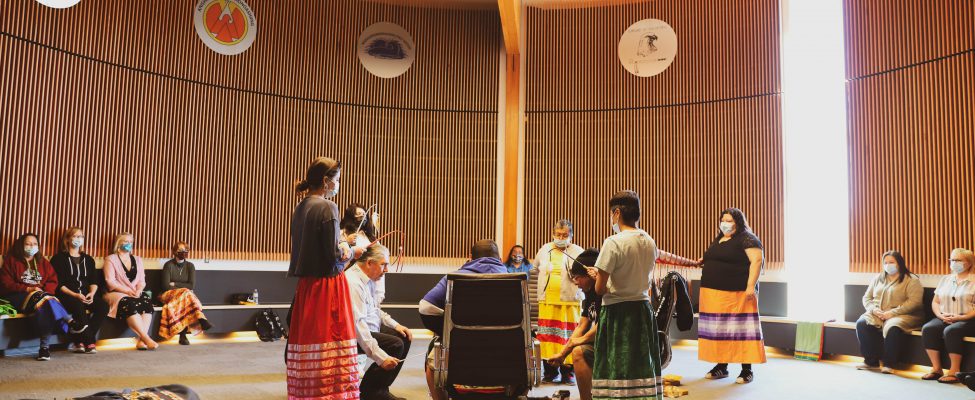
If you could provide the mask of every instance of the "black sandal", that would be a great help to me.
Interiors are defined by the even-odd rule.
[[[749,369],[743,369],[736,380],[736,384],[745,384],[749,383],[753,381],[754,377],[753,371]]]
[[[928,381],[937,380],[944,376],[943,375],[942,373],[931,372],[930,373],[923,375],[920,379]]]
[[[718,366],[713,367],[705,376],[706,379],[714,380],[718,379],[722,379],[728,377],[730,372],[725,368],[723,369]]]

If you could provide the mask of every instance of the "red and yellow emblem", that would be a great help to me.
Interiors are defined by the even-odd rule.
[[[213,0],[204,6],[204,22],[208,35],[217,42],[227,45],[234,45],[239,43],[246,37],[248,29],[248,23],[247,18],[242,9],[235,1],[229,0]]]

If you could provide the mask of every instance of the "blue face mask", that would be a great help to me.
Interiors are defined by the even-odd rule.
[[[326,199],[327,198],[332,198],[336,196],[339,192],[339,182],[335,182],[335,187],[330,191],[325,194]]]
[[[73,238],[71,243],[74,248],[78,248],[82,247],[84,243],[84,239],[82,238]]]
[[[734,228],[734,224],[730,222],[727,222],[723,221],[719,223],[719,228],[722,233],[726,235],[730,234],[733,232]]]
[[[120,249],[126,252],[131,252],[133,249],[133,244],[131,243],[125,243],[120,246]]]
[[[571,239],[567,238],[565,239],[554,239],[553,242],[557,248],[567,248],[571,243]]]
[[[37,246],[24,246],[24,251],[27,256],[28,257],[32,257],[36,254],[38,253],[39,249]]]

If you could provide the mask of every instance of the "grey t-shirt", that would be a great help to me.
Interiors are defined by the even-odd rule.
[[[595,267],[608,273],[607,292],[602,299],[603,306],[624,302],[635,301],[649,301],[650,276],[655,266],[655,261],[657,257],[657,247],[653,238],[643,230],[638,229],[621,232],[605,239],[596,262]]]

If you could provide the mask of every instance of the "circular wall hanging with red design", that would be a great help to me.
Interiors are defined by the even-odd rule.
[[[242,53],[250,47],[256,39],[257,31],[257,19],[248,4],[242,0],[199,0],[196,6],[194,14],[194,24],[198,35],[207,47],[218,53],[226,55],[234,55]]]

